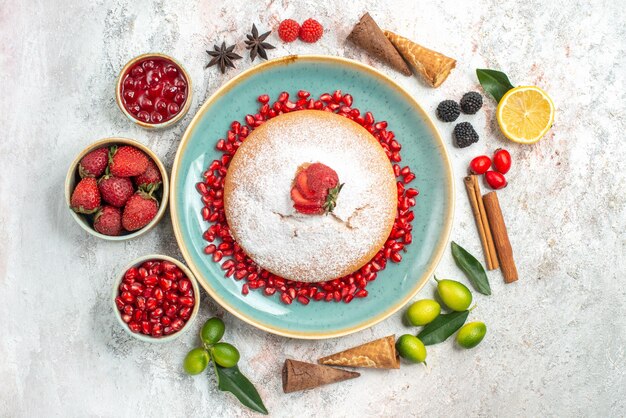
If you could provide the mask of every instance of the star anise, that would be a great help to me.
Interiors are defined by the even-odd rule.
[[[220,72],[225,74],[226,67],[235,68],[233,61],[237,59],[241,59],[242,57],[234,52],[235,44],[227,48],[224,41],[220,47],[214,44],[214,50],[212,51],[207,50],[206,52],[212,57],[211,61],[207,64],[205,68],[210,67],[214,65],[219,65]]]
[[[254,23],[252,29],[252,33],[245,36],[249,40],[245,41],[246,49],[250,50],[250,57],[253,62],[258,54],[262,59],[268,60],[266,50],[269,49],[274,49],[274,46],[266,42],[264,42],[271,32],[271,30],[261,35],[259,35],[258,31]]]

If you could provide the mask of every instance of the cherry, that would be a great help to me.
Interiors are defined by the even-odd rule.
[[[491,188],[496,190],[501,189],[507,186],[507,182],[503,174],[499,172],[489,170],[485,174],[485,179],[488,184]]]
[[[480,155],[482,156],[475,157],[470,163],[469,167],[472,173],[479,175],[483,174],[487,172],[491,166],[491,159],[485,155]]]
[[[179,105],[181,105],[185,100],[185,96],[183,93],[179,93],[174,96],[174,102]]]
[[[506,174],[510,170],[511,166],[511,158],[510,154],[507,150],[503,149],[497,149],[494,154],[493,160],[494,166],[499,173]]]
[[[180,113],[182,107],[187,98],[187,82],[180,68],[175,63],[163,58],[155,57],[142,60],[134,64],[125,76],[121,88],[122,101],[125,108],[140,121],[157,124],[170,120]]]

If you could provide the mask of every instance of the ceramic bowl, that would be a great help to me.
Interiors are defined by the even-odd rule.
[[[196,318],[200,307],[200,298],[199,287],[195,278],[191,271],[181,262],[171,257],[158,254],[151,254],[136,259],[124,267],[115,279],[111,299],[114,314],[118,322],[126,332],[135,338],[141,341],[153,343],[163,343],[171,341],[179,337],[190,329],[192,324]],[[116,306],[115,299],[118,295],[118,289],[126,271],[132,267],[137,267],[146,261],[152,260],[168,261],[173,263],[184,272],[190,281],[194,292],[195,304],[190,317],[182,328],[178,332],[165,336],[156,338],[139,333],[132,332],[126,323],[122,319],[121,314]]]
[[[134,140],[120,137],[111,137],[102,139],[90,145],[80,152],[70,165],[65,182],[65,196],[68,209],[77,223],[87,232],[99,238],[111,241],[122,241],[137,237],[147,232],[155,226],[162,218],[165,214],[169,198],[169,181],[168,174],[161,160],[148,148],[142,144]],[[87,215],[80,214],[73,211],[70,206],[71,195],[80,178],[78,174],[78,165],[81,159],[90,152],[98,148],[121,144],[133,146],[141,150],[153,160],[159,169],[162,177],[162,185],[156,193],[157,196],[160,196],[158,212],[152,221],[142,229],[124,235],[116,236],[110,236],[99,233],[92,226]]]
[[[180,62],[167,55],[159,53],[147,53],[138,56],[130,60],[122,69],[117,77],[115,97],[117,105],[124,115],[133,122],[142,127],[148,129],[162,129],[173,125],[183,118],[188,111],[191,104],[192,96],[192,81],[188,73]],[[178,66],[187,82],[187,97],[179,112],[174,118],[158,124],[152,123],[148,123],[138,119],[125,108],[121,97],[122,85],[124,76],[135,63],[150,57],[163,59],[171,61]]]

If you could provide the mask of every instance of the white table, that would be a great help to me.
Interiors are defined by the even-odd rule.
[[[323,341],[297,341],[266,334],[225,313],[228,339],[242,350],[242,369],[251,376],[273,416],[624,416],[625,354],[626,193],[625,166],[626,2],[530,1],[421,2],[372,0],[350,5],[344,1],[235,1],[6,1],[0,2],[0,127],[0,289],[3,332],[0,342],[0,416],[252,416],[205,377],[190,378],[181,372],[181,359],[196,340],[194,333],[167,345],[144,345],[128,337],[115,321],[108,301],[113,277],[128,260],[155,251],[180,258],[168,215],[152,233],[126,243],[108,243],[86,235],[71,219],[63,195],[63,180],[69,163],[82,148],[99,138],[116,135],[136,138],[151,147],[170,168],[182,132],[201,103],[227,80],[252,64],[247,56],[225,75],[202,69],[208,58],[204,50],[221,41],[241,43],[237,50],[243,55],[243,39],[254,21],[262,31],[291,16],[301,21],[313,15],[326,26],[325,36],[316,44],[283,44],[272,34],[270,57],[302,53],[332,54],[369,62],[397,80],[432,113],[438,102],[478,88],[475,67],[499,68],[507,72],[515,84],[537,84],[549,91],[557,107],[555,127],[537,146],[513,146],[497,132],[492,99],[486,99],[485,110],[470,119],[483,139],[468,150],[451,147],[451,124],[436,123],[447,142],[456,173],[457,207],[452,236],[477,255],[482,253],[461,180],[470,157],[505,145],[515,158],[507,189],[499,193],[520,273],[519,283],[505,286],[499,272],[490,273],[493,297],[476,297],[479,305],[471,317],[485,321],[490,329],[484,342],[472,351],[460,351],[451,341],[429,348],[428,366],[404,366],[398,371],[365,371],[358,380],[288,396],[281,392],[280,369],[285,357],[307,360],[389,334],[410,332],[400,322],[400,313],[368,330],[343,338]],[[188,116],[172,129],[153,133],[131,125],[117,109],[113,96],[115,75],[127,60],[144,51],[168,52],[182,61],[193,77],[195,98]],[[434,90],[385,68],[344,41],[362,12],[369,11],[379,24],[458,59],[458,66],[444,86]],[[447,251],[437,270],[441,277],[463,278]],[[199,320],[225,312],[205,297]],[[431,295],[429,286],[419,296]]]

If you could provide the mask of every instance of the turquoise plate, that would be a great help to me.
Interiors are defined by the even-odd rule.
[[[243,72],[222,87],[204,103],[189,125],[180,143],[172,169],[170,209],[175,234],[185,260],[201,285],[219,304],[239,318],[265,331],[294,338],[315,339],[341,336],[369,327],[393,314],[415,296],[431,276],[446,246],[453,218],[453,187],[451,166],[441,137],[426,113],[408,93],[386,76],[370,67],[348,59],[326,56],[290,56],[263,63]],[[282,90],[293,94],[301,89],[308,90],[314,96],[340,89],[354,96],[354,106],[362,111],[371,111],[377,120],[386,120],[402,146],[403,165],[407,163],[418,176],[410,185],[419,189],[413,224],[413,241],[400,264],[390,263],[367,288],[369,296],[363,299],[354,299],[351,303],[313,302],[306,306],[296,303],[284,305],[277,295],[268,298],[260,291],[251,290],[247,297],[241,294],[242,283],[224,276],[219,264],[203,253],[206,243],[201,236],[208,226],[201,216],[202,202],[195,188],[205,169],[219,155],[214,146],[216,140],[225,136],[232,120],[242,120],[246,114],[254,113],[258,107],[256,99],[260,94],[268,94],[275,99]]]

